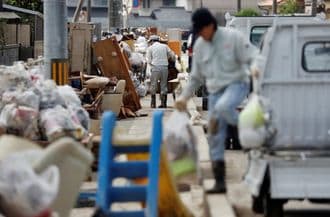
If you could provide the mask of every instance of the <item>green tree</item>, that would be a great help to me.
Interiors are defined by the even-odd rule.
[[[299,7],[296,1],[297,0],[287,0],[284,4],[280,5],[279,9],[279,13],[282,14],[293,14],[299,12]]]
[[[5,0],[5,4],[6,2],[7,4],[19,7],[36,11],[43,12],[43,9],[42,0],[28,0],[30,1],[24,0]]]
[[[257,10],[250,8],[245,8],[247,9],[243,9],[239,11],[239,12],[234,15],[236,16],[246,17],[257,16],[261,16],[261,15]]]

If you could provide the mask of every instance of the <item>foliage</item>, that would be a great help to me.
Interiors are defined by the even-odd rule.
[[[24,0],[5,0],[5,4],[6,2],[7,4],[23,8],[32,10],[41,12],[42,14],[43,8],[42,0],[28,0],[30,1]]]
[[[245,8],[247,9],[243,9],[239,11],[239,12],[234,15],[236,16],[246,17],[257,16],[261,16],[261,15],[257,10],[250,8]]]
[[[281,5],[280,5],[279,9],[279,13],[282,14],[293,14],[298,12],[299,10],[299,8],[296,0],[287,0],[286,2]]]

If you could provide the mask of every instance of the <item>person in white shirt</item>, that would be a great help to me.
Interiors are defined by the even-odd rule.
[[[165,44],[159,43],[159,36],[155,35],[151,35],[149,39],[151,46],[147,50],[147,62],[151,67],[150,87],[151,99],[151,108],[156,108],[156,91],[158,82],[160,79],[161,97],[161,104],[159,108],[167,108],[167,90],[168,68],[168,58],[175,60],[175,55],[173,51]]]
[[[192,18],[194,32],[199,35],[194,46],[192,68],[190,79],[188,83],[177,100],[175,106],[180,111],[185,111],[187,108],[187,102],[192,96],[194,92],[200,85],[205,84],[209,93],[208,98],[208,141],[213,172],[215,180],[215,184],[213,188],[207,191],[207,193],[226,193],[225,172],[225,161],[224,157],[225,147],[225,140],[227,136],[227,128],[229,125],[236,126],[238,122],[238,115],[237,108],[249,93],[249,76],[247,72],[251,70],[251,75],[257,76],[258,72],[257,64],[259,52],[257,48],[250,43],[240,32],[232,28],[218,27],[217,22],[215,18],[207,8],[199,8],[193,13]]]

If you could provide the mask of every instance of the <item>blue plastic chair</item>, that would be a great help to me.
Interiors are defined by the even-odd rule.
[[[101,148],[100,146],[99,155],[98,188],[96,198],[96,204],[98,211],[102,213],[102,216],[115,217],[158,217],[158,185],[159,173],[160,155],[162,139],[162,122],[163,112],[159,111],[155,111],[153,115],[152,136],[150,144],[145,144],[130,146],[117,146],[112,144],[113,132],[115,126],[116,118],[115,114],[111,112],[104,113],[102,123]],[[147,205],[145,209],[130,211],[111,211],[111,204],[117,202],[143,202]],[[131,161],[119,162],[114,160],[114,157],[118,154],[124,154],[126,153],[149,153],[150,157],[148,161]],[[112,186],[112,180],[120,177],[131,179],[148,177],[148,185]]]

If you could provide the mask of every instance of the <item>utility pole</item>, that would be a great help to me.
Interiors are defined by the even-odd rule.
[[[91,0],[87,0],[87,22],[91,22],[91,12],[92,14]]]
[[[77,22],[79,18],[80,12],[82,8],[82,6],[84,2],[84,0],[79,0],[77,7],[73,16],[73,18],[72,22]]]
[[[68,59],[67,38],[67,13],[66,0],[44,0],[43,4],[44,14],[44,56],[45,78],[48,79],[51,77],[51,61],[54,59]]]
[[[241,0],[237,0],[237,12],[241,11]]]
[[[122,27],[121,16],[122,18],[122,4],[121,0],[109,0],[108,3],[108,13],[109,25],[109,29],[110,31],[114,29]]]
[[[316,16],[317,10],[317,0],[313,0],[312,3],[312,10],[311,13],[312,11],[312,16]]]
[[[273,15],[277,14],[277,0],[273,0]]]

